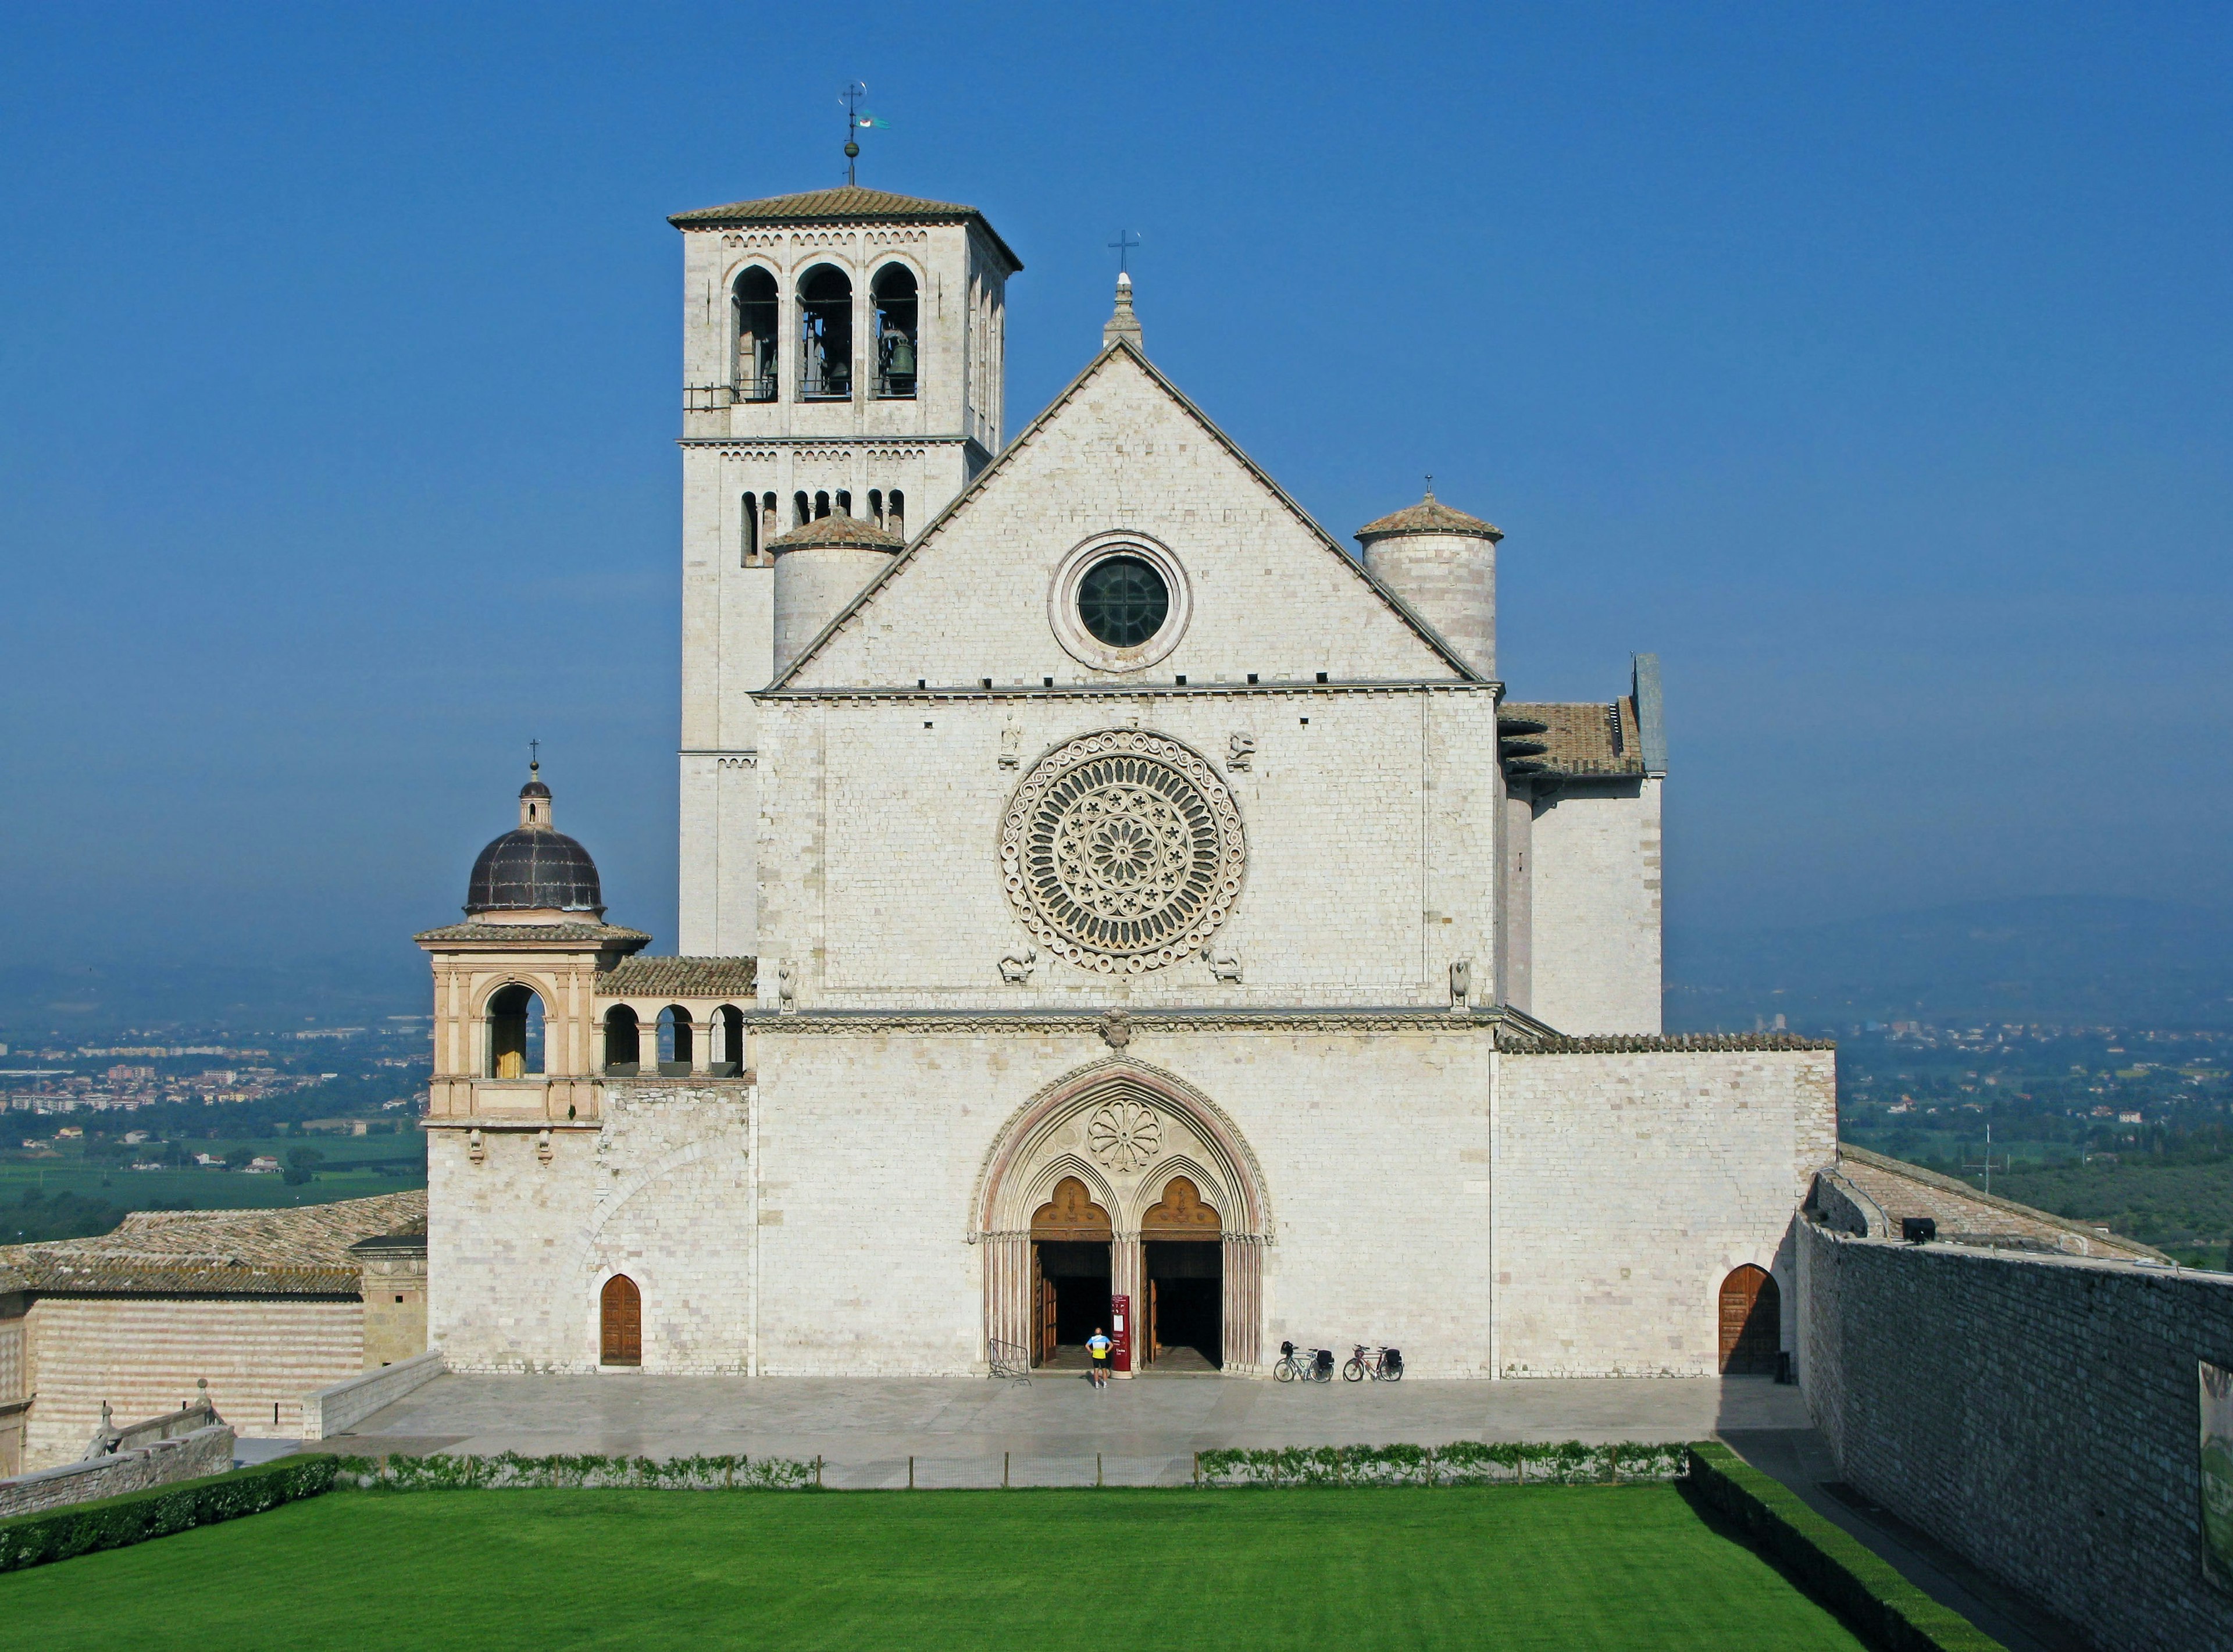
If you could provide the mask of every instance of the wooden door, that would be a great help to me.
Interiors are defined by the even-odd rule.
[[[616,1275],[607,1282],[601,1294],[601,1363],[607,1365],[639,1366],[641,1362],[641,1303],[638,1287],[625,1275]]]
[[[1780,1295],[1774,1278],[1763,1269],[1748,1265],[1735,1270],[1722,1281],[1719,1299],[1720,1369],[1726,1375],[1774,1376],[1781,1346]]]
[[[1057,1347],[1057,1298],[1054,1283],[1045,1276],[1042,1255],[1036,1241],[1032,1246],[1030,1362],[1035,1367],[1053,1360]]]
[[[1148,1282],[1148,1311],[1146,1330],[1146,1363],[1152,1364],[1162,1350],[1160,1337],[1157,1282],[1151,1277]]]

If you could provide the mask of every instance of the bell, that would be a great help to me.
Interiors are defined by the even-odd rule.
[[[903,333],[895,333],[888,336],[889,348],[887,371],[893,375],[912,377],[916,370],[914,342]]]

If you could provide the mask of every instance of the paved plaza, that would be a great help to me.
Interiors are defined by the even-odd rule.
[[[446,1449],[473,1454],[739,1454],[824,1460],[825,1483],[843,1488],[906,1485],[911,1456],[918,1486],[999,1486],[1006,1465],[1012,1484],[1091,1484],[1097,1467],[1110,1483],[1176,1484],[1191,1478],[1194,1453],[1214,1447],[1447,1442],[1458,1440],[1660,1443],[1706,1438],[1725,1430],[1806,1428],[1799,1391],[1763,1379],[1700,1379],[1284,1383],[1157,1376],[1113,1381],[1098,1392],[1082,1376],[1052,1371],[1025,1383],[973,1379],[723,1378],[646,1376],[444,1376],[371,1418],[341,1444],[359,1451]]]

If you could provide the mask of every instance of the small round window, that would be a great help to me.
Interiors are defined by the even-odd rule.
[[[1108,647],[1130,649],[1148,642],[1162,628],[1170,609],[1169,590],[1161,574],[1145,560],[1120,555],[1096,563],[1078,582],[1077,595],[1078,617],[1091,635]]]

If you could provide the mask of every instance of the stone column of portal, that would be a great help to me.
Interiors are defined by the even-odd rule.
[[[1222,1368],[1228,1373],[1255,1375],[1261,1366],[1261,1242],[1245,1235],[1226,1235],[1222,1241]]]
[[[1111,1295],[1128,1297],[1130,1303],[1129,1334],[1133,1372],[1136,1373],[1143,1363],[1145,1335],[1146,1286],[1143,1246],[1138,1232],[1117,1233],[1111,1246]]]
[[[984,1235],[982,1241],[984,1279],[984,1322],[986,1337],[1010,1343],[1025,1350],[1027,1363],[1032,1348],[1031,1322],[1035,1305],[1030,1300],[1030,1239],[1027,1233],[998,1233]],[[989,1348],[979,1351],[989,1360]]]

